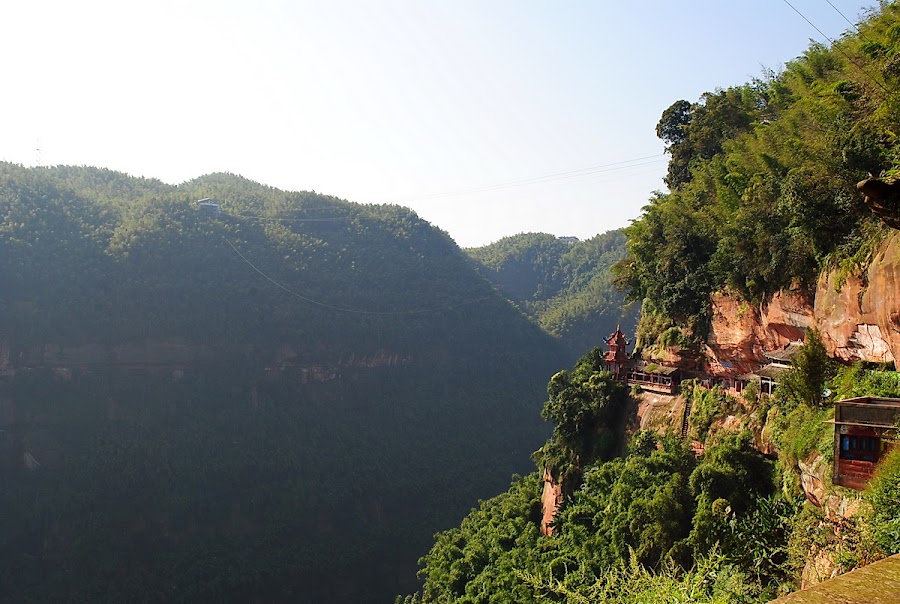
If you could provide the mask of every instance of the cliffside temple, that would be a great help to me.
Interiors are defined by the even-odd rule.
[[[648,364],[641,362],[636,362],[625,367],[624,372],[624,379],[631,385],[637,385],[644,389],[656,392],[673,395],[677,392],[677,388],[684,377],[684,373],[680,368],[653,364]]]
[[[731,389],[739,393],[743,391],[751,381],[758,380],[760,384],[759,391],[764,394],[773,394],[778,382],[778,378],[791,368],[793,359],[803,346],[803,341],[792,341],[780,349],[770,352],[766,352],[764,356],[770,362],[751,373],[738,376],[732,381]]]
[[[781,348],[763,354],[768,364],[754,367],[752,363],[742,363],[738,365],[728,361],[722,361],[720,371],[700,371],[662,362],[649,362],[639,358],[633,358],[626,350],[630,343],[618,326],[616,331],[603,340],[610,349],[604,354],[606,369],[615,374],[618,379],[630,385],[636,385],[646,390],[663,394],[675,395],[682,381],[692,379],[707,387],[719,386],[728,391],[740,394],[753,381],[759,382],[759,393],[770,395],[774,393],[778,383],[778,378],[791,368],[792,361],[803,346],[803,341],[790,341]]]
[[[876,397],[860,397],[836,402],[834,419],[827,422],[834,425],[834,451],[833,484],[859,490],[863,490],[874,474],[878,463],[890,449],[898,431],[897,423],[900,419],[900,399]],[[779,377],[790,369],[793,361],[804,345],[802,341],[792,341],[781,348],[764,354],[769,363],[751,372],[737,375],[703,373],[686,370],[676,366],[657,364],[630,357],[625,348],[630,344],[617,326],[617,330],[604,340],[610,349],[603,355],[606,366],[619,380],[655,393],[674,396],[683,380],[695,378],[703,387],[719,386],[732,393],[740,393],[753,381],[758,381],[760,394],[772,395],[777,387]],[[685,406],[682,433],[686,435],[690,406]],[[734,369],[733,365],[725,361],[724,369]]]

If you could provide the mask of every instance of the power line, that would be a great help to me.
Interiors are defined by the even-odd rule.
[[[505,181],[492,184],[481,185],[422,196],[397,199],[395,203],[406,204],[414,202],[486,192],[521,186],[528,186],[597,175],[610,174],[653,165],[666,161],[666,153],[661,153],[578,169],[515,180]],[[363,219],[371,219],[366,217],[339,217],[305,218],[278,217],[262,216],[240,212],[237,216],[254,220],[284,222],[336,222]],[[595,178],[587,182],[596,182]]]
[[[867,41],[871,42],[860,29],[857,24],[853,22],[830,1],[832,0],[825,0],[839,15]]]
[[[357,219],[365,217],[335,217],[313,218],[291,218],[273,217],[261,216],[243,213],[240,213],[236,215],[245,218],[266,221],[293,222],[337,222]]]
[[[866,71],[865,69],[846,52],[830,37],[826,34],[792,4],[787,0],[781,0],[786,4],[821,35],[831,43],[832,47],[843,55],[867,77],[883,90],[886,94],[891,95],[892,91]]]
[[[624,170],[633,167],[646,165],[664,160],[665,154],[661,153],[615,162],[591,166],[575,170],[547,174],[539,176],[475,186],[439,193],[401,199],[397,202],[405,203],[491,191],[512,187],[539,184],[565,179],[571,179],[600,173]]]
[[[376,311],[341,307],[321,302],[299,293],[285,286],[262,271],[240,252],[227,238],[226,241],[242,260],[261,276],[279,288],[291,295],[314,305],[336,311],[355,314],[385,316],[396,316],[431,313],[446,310],[451,310],[463,306],[487,300],[495,296],[486,296],[458,303],[428,308],[397,311]]]

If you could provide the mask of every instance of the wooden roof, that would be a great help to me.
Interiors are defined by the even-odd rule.
[[[650,364],[636,369],[634,370],[646,373],[663,375],[670,376],[680,371],[677,367],[666,366]]]
[[[765,378],[776,380],[788,370],[788,368],[774,364],[769,364],[757,370],[754,375]]]
[[[789,364],[795,355],[803,348],[803,342],[794,341],[789,343],[781,349],[774,351],[764,353],[767,358],[774,362],[785,363]]]
[[[852,405],[859,405],[876,406],[892,408],[900,408],[900,398],[877,397],[867,396],[863,396],[837,401],[837,403],[843,406]]]

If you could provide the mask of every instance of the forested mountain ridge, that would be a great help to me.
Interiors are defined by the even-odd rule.
[[[482,272],[512,301],[546,331],[563,342],[575,357],[594,346],[621,325],[626,332],[633,333],[639,305],[625,303],[624,295],[613,285],[611,267],[625,256],[625,235],[619,230],[604,233],[583,241],[541,233],[527,233],[504,238],[487,246],[466,249],[467,254],[482,265]]]
[[[87,199],[64,184],[76,174],[88,183],[76,182],[77,187],[89,187],[109,172],[67,168],[27,171],[8,166],[18,176],[8,180],[7,210],[4,291],[19,298],[32,298],[36,306],[28,323],[56,321],[58,314],[73,313],[71,302],[83,302],[77,309],[84,335],[125,339],[144,336],[152,316],[154,336],[189,335],[193,325],[208,339],[245,341],[271,337],[266,321],[291,317],[294,330],[316,339],[315,329],[321,328],[334,346],[334,329],[348,333],[364,324],[392,323],[395,334],[426,315],[476,303],[485,306],[501,304],[487,283],[478,281],[451,240],[406,209],[394,206],[362,206],[315,194],[282,192],[230,175],[210,175],[173,188],[140,179],[119,178]],[[189,287],[190,296],[167,304],[184,304],[163,314],[153,311],[151,298],[173,285]],[[74,289],[87,300],[65,300],[40,291],[34,274],[53,276],[59,287]],[[194,201],[202,196],[222,200],[227,211],[216,221],[199,211]],[[249,305],[239,319],[220,320],[234,301]],[[260,277],[254,266],[277,283],[291,286],[312,303],[289,293]],[[115,329],[96,330],[91,321],[117,321],[123,317]],[[152,273],[164,270],[175,283],[151,282]],[[437,286],[421,287],[434,273],[443,275]],[[65,334],[61,318],[51,331],[57,339]],[[94,292],[116,288],[95,300]],[[389,263],[395,270],[384,275],[383,263]],[[63,302],[66,308],[55,309],[52,304]]]
[[[547,434],[537,412],[545,375],[567,358],[558,344],[528,321],[482,277],[452,239],[408,210],[395,206],[363,206],[316,193],[280,191],[230,174],[212,174],[176,186],[87,167],[30,168],[0,163],[0,476],[0,601],[51,601],[63,596],[70,601],[356,601],[388,598],[403,584],[415,587],[414,560],[434,531],[457,521],[476,499],[497,491]],[[221,215],[199,208],[201,197],[221,202]]]

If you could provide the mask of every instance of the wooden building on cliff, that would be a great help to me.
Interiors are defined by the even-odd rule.
[[[616,331],[603,340],[610,349],[604,354],[606,369],[615,375],[617,379],[631,385],[638,385],[647,390],[671,395],[675,393],[682,377],[682,372],[680,368],[651,363],[647,363],[639,359],[632,359],[627,352],[627,348],[631,343],[626,338],[624,333],[617,327]]]
[[[835,406],[835,418],[829,422],[834,424],[834,460],[833,483],[842,486],[862,490],[874,474],[877,464],[889,450],[897,433],[896,423],[900,418],[900,398],[859,397],[837,402]]]
[[[625,334],[621,331],[620,326],[617,326],[616,331],[603,340],[610,349],[604,355],[606,370],[616,375],[617,379],[622,379],[623,374],[625,367],[630,363],[630,358],[627,352],[627,346],[631,343],[626,340]]]
[[[683,377],[683,371],[677,367],[665,366],[653,363],[637,362],[627,368],[625,374],[625,381],[631,385],[639,385],[642,389],[665,394],[674,395]]]
[[[773,394],[778,384],[779,377],[792,367],[793,358],[799,353],[804,343],[800,341],[790,342],[782,348],[771,352],[763,353],[769,363],[757,369],[751,373],[740,375],[734,378],[730,388],[740,394],[751,381],[758,381],[760,393],[769,395]]]

